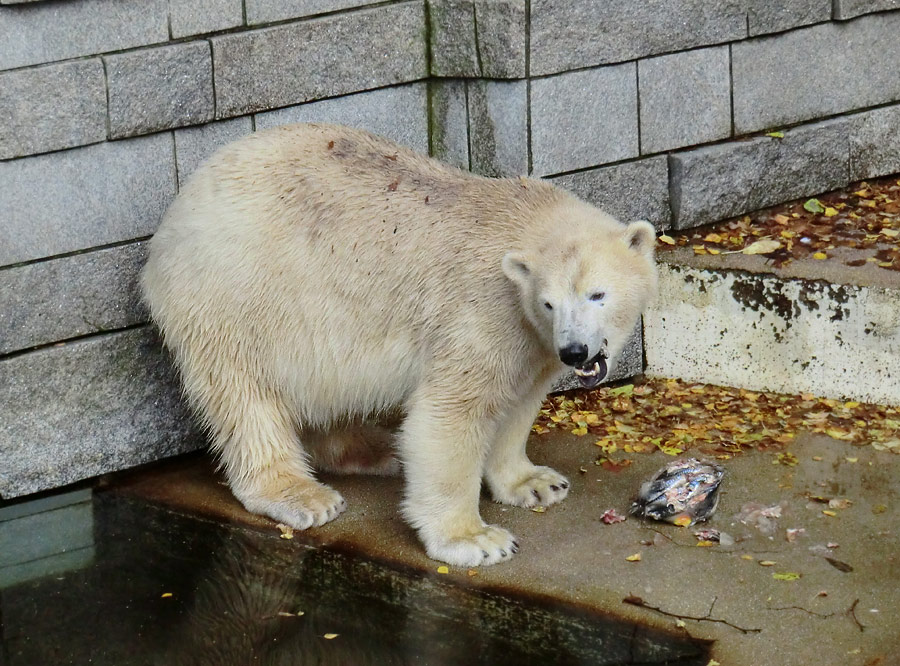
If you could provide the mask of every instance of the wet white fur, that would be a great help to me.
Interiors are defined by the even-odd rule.
[[[364,439],[354,432],[365,418],[399,410],[405,415],[397,437],[397,450],[407,480],[403,514],[419,534],[430,557],[463,566],[492,563],[510,556],[518,547],[507,530],[483,524],[477,508],[483,478],[497,500],[523,506],[561,501],[568,491],[564,478],[552,469],[534,466],[525,455],[525,442],[540,402],[564,368],[554,351],[566,334],[582,337],[593,355],[604,337],[613,356],[618,353],[655,287],[652,226],[642,222],[626,227],[591,206],[543,181],[520,179],[490,180],[456,170],[365,132],[329,125],[294,125],[255,134],[223,148],[195,172],[168,211],[154,239],[142,282],[145,297],[181,372],[186,394],[208,428],[233,491],[248,509],[302,529],[328,521],[344,510],[341,495],[312,479],[313,462],[365,457]],[[387,474],[397,465],[379,454],[371,466]],[[585,300],[597,290],[607,293],[602,305]],[[554,314],[543,308],[545,299],[554,302]]]

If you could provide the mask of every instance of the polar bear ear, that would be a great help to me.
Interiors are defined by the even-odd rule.
[[[508,252],[502,259],[501,264],[503,271],[509,279],[519,285],[523,285],[529,280],[531,272],[528,258],[523,254],[516,252]]]
[[[625,240],[629,247],[642,254],[649,257],[653,256],[656,238],[656,232],[654,227],[647,221],[636,221],[627,225],[625,232]]]

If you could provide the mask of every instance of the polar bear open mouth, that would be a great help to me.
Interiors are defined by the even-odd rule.
[[[607,358],[605,352],[602,351],[585,363],[574,368],[574,372],[582,387],[587,388],[592,388],[598,385],[605,377],[608,371]]]

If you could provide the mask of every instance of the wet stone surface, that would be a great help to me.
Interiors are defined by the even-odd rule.
[[[318,664],[524,664],[528,663],[655,664],[707,664],[707,642],[671,632],[661,632],[571,606],[462,588],[433,575],[401,570],[331,550],[320,550],[243,528],[202,521],[111,492],[96,495],[92,505],[94,529],[90,556],[68,570],[5,587],[0,583],[3,664]]]

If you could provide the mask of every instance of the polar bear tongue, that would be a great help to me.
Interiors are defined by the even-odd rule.
[[[575,367],[574,372],[582,387],[587,388],[592,388],[598,385],[606,376],[608,368],[605,356],[601,353],[591,359],[583,365]]]

